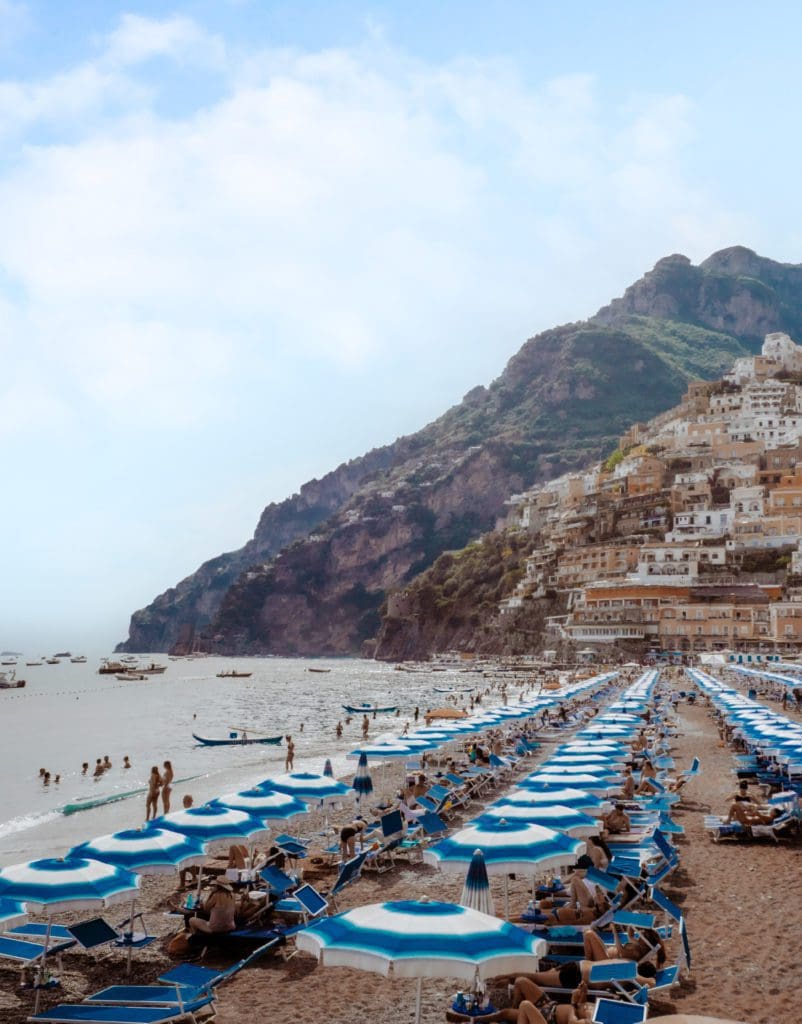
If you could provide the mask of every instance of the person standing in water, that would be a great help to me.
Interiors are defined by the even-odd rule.
[[[293,770],[295,745],[292,739],[292,736],[288,734],[285,738],[286,742],[285,771],[286,772]]]
[[[162,790],[161,794],[163,806],[163,813],[166,814],[170,812],[170,798],[172,790],[172,783],[174,774],[170,760],[166,760],[163,765],[164,771],[162,778]]]
[[[156,817],[158,813],[158,800],[162,782],[158,767],[154,765],[151,770],[148,782],[148,789],[146,803],[146,821]]]
[[[363,715],[362,728],[362,732],[363,738],[367,738],[369,731],[369,720],[367,714]]]

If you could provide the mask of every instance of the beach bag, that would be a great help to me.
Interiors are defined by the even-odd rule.
[[[189,935],[186,931],[181,931],[170,939],[167,948],[168,955],[175,957],[184,957],[190,952]]]

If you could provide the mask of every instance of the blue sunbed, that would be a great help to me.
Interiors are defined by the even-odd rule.
[[[37,1014],[30,1016],[28,1020],[37,1024],[75,1024],[79,1022],[86,1024],[171,1024],[186,1018],[191,1018],[194,1012],[213,1002],[213,996],[207,996],[185,1007],[104,1006],[88,1004],[62,1004]]]

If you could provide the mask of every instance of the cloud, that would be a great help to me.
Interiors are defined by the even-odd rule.
[[[39,404],[49,386],[59,407],[65,388],[105,423],[123,422],[134,400],[140,421],[186,429],[227,400],[244,373],[256,379],[281,365],[329,367],[334,374],[349,374],[407,353],[411,359],[440,359],[443,367],[483,341],[480,332],[521,332],[509,340],[509,351],[530,325],[538,288],[548,279],[547,319],[576,299],[575,284],[559,281],[554,269],[599,257],[650,227],[646,245],[697,246],[728,219],[686,181],[680,156],[692,137],[693,108],[684,96],[643,97],[605,108],[594,77],[568,74],[531,87],[508,61],[463,60],[433,65],[411,60],[376,38],[363,48],[302,52],[256,50],[232,59],[223,41],[183,15],[157,20],[126,14],[92,59],[44,80],[0,84],[0,127],[23,133],[24,143],[0,176],[0,290],[20,323],[20,343],[43,368],[36,385]],[[216,97],[179,115],[161,113],[160,91],[168,87],[154,65],[154,60],[213,71],[219,80]],[[44,139],[33,128],[43,123],[51,129]]]

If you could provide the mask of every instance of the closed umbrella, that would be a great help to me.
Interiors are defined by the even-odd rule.
[[[346,966],[393,976],[418,978],[415,1021],[419,1024],[421,1016],[421,978],[426,977],[454,977],[475,984],[478,980],[503,974],[519,974],[532,970],[536,959],[545,952],[546,944],[518,927],[491,916],[455,904],[419,901],[396,901],[359,907],[314,923],[297,934],[296,947],[316,956],[322,966]]]
[[[490,915],[494,915],[494,908],[485,861],[481,849],[476,849],[470,863],[460,899],[460,905]]]
[[[323,775],[328,778],[334,778],[334,773],[332,765],[331,760],[327,758],[325,762],[323,771]]]
[[[367,756],[364,752],[360,754],[357,771],[354,778],[353,787],[357,795],[358,804],[364,797],[368,797],[373,791],[373,783],[369,772]]]

